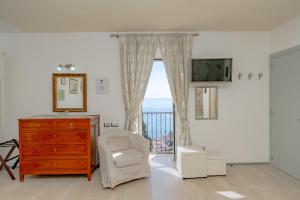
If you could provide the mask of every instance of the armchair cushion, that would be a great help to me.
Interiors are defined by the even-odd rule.
[[[139,164],[143,162],[144,159],[144,155],[140,152],[135,149],[131,148],[132,149],[129,149],[121,151],[117,151],[113,153],[113,158],[115,166],[119,168],[126,167]]]
[[[110,149],[112,152],[126,150],[130,148],[130,142],[128,136],[114,136],[116,137],[112,137],[108,138],[108,144],[110,148]]]

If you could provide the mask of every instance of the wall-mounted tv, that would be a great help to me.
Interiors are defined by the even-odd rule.
[[[230,82],[232,79],[232,58],[227,58],[223,59],[192,59],[192,82],[212,82],[217,81]]]

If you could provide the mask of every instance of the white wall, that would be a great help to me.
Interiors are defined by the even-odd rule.
[[[300,44],[300,16],[278,27],[271,31],[271,53],[275,53],[292,47],[296,46]]]
[[[52,113],[51,75],[55,70],[56,66],[61,63],[70,63],[81,66],[79,72],[88,73],[88,111],[102,114],[101,122],[110,121],[119,122],[123,127],[124,111],[122,101],[120,77],[120,67],[118,45],[118,39],[109,37],[109,33],[98,33],[34,34],[17,33],[2,35],[5,39],[5,49],[7,53],[8,81],[8,109],[7,122],[8,130],[5,137],[18,137],[17,118],[28,115]],[[268,32],[201,32],[199,38],[195,36],[193,58],[233,57],[233,83],[211,84],[219,86],[219,120],[195,120],[194,84],[190,89],[189,112],[192,137],[194,143],[204,145],[209,148],[218,149],[224,152],[229,162],[267,162],[269,158],[269,151],[268,86],[268,61],[270,45],[270,37]],[[95,95],[95,77],[109,77],[109,95]],[[245,79],[248,72],[258,73],[263,71],[264,75],[263,80],[258,81],[256,76],[255,80],[249,81]],[[244,80],[237,80],[237,72],[244,72]]]
[[[268,76],[270,37],[268,32],[203,32],[194,40],[193,58],[233,58],[233,78],[232,83],[227,83],[193,84],[190,88],[189,113],[190,127],[193,143],[199,145],[204,145],[209,149],[219,149],[225,154],[229,162],[269,162],[269,76]],[[218,94],[218,120],[195,120],[195,92],[194,85],[216,85],[219,87]],[[246,78],[249,71],[255,74],[254,78],[250,81]],[[259,72],[263,72],[264,76],[262,80],[258,81],[257,76]],[[238,80],[237,76],[240,71],[244,74],[243,80]]]
[[[5,49],[7,56],[7,62],[8,98],[7,129],[6,138],[17,137],[18,133],[18,125],[17,119],[24,116],[39,114],[45,114],[52,113],[52,81],[51,77],[59,63],[71,63],[80,67],[76,72],[87,73],[88,84],[88,112],[95,113],[101,113],[101,123],[107,120],[123,124],[124,114],[124,108],[121,95],[120,70],[118,44],[118,39],[110,37],[108,33],[85,33],[63,34],[16,34],[3,35],[5,38]],[[95,79],[98,77],[108,77],[110,81],[110,93],[102,95],[95,94]]]
[[[20,30],[15,26],[2,19],[0,19],[0,33],[11,33],[20,32]]]
[[[3,134],[5,131],[5,113],[6,115],[5,106],[5,76],[4,59],[4,54],[1,50],[1,47],[0,50],[0,143],[2,140]],[[1,148],[0,151],[1,153]]]

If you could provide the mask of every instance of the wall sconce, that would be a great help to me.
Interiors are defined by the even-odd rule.
[[[248,76],[248,80],[251,80],[252,76],[253,78],[253,73],[249,73]]]
[[[240,81],[241,79],[242,81],[243,73],[238,73],[238,78]]]
[[[258,80],[261,80],[263,76],[263,73],[261,71],[258,75]]]
[[[75,71],[76,70],[76,66],[75,66],[72,64],[59,64],[59,66],[55,69],[58,71],[62,71],[64,69],[72,71]]]

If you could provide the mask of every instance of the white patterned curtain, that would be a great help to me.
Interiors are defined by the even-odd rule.
[[[121,78],[122,88],[123,100],[125,107],[125,112],[126,116],[125,121],[125,129],[137,132],[138,128],[138,116],[145,93],[155,56],[158,45],[156,37],[152,34],[125,34],[120,36],[120,45],[121,67]]]
[[[192,50],[193,34],[164,34],[159,36],[159,46],[161,50],[162,56],[164,60],[167,75],[173,100],[175,105],[176,111],[178,115],[180,127],[179,140],[179,145],[191,145],[191,140],[189,131],[188,110],[188,102],[190,77],[191,60],[192,54]]]

